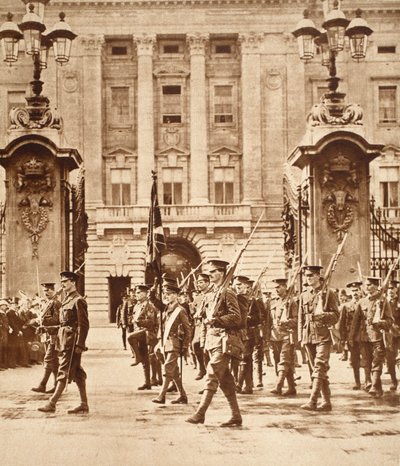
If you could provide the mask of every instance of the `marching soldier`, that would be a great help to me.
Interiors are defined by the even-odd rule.
[[[253,351],[253,364],[255,365],[257,372],[257,377],[258,381],[257,386],[259,388],[263,387],[263,383],[262,379],[263,375],[263,362],[265,347],[268,346],[269,335],[269,331],[270,307],[269,302],[265,302],[260,296],[257,301],[260,311],[260,323],[257,330],[256,343],[255,347]],[[269,348],[267,351],[269,358]]]
[[[289,396],[296,395],[296,387],[294,378],[295,364],[295,348],[298,311],[298,306],[296,300],[288,296],[287,282],[287,278],[279,278],[272,280],[276,285],[275,288],[277,297],[271,304],[271,319],[272,325],[271,334],[274,339],[278,360],[277,366],[278,370],[276,386],[270,392],[278,395]],[[286,392],[282,393],[285,378],[287,379],[288,389]]]
[[[333,290],[328,288],[322,292],[323,282],[320,273],[322,266],[304,266],[306,282],[309,288],[301,294],[300,298],[298,323],[299,335],[303,346],[305,346],[310,364],[312,369],[312,390],[309,401],[301,406],[302,409],[314,411],[331,411],[332,409],[330,398],[330,392],[328,374],[330,353],[333,342],[330,330],[331,326],[335,325],[339,317],[338,302],[336,294]],[[322,397],[322,402],[317,408],[317,401],[321,391]]]
[[[157,342],[157,319],[156,310],[153,304],[149,301],[148,296],[149,286],[142,284],[136,286],[136,303],[134,307],[134,312],[133,323],[134,331],[127,337],[132,350],[135,361],[130,365],[135,366],[142,362],[145,379],[145,383],[141,386],[137,390],[147,390],[151,389],[150,370],[150,358],[149,353],[153,354],[155,346]]]
[[[396,373],[396,362],[398,353],[400,346],[400,307],[398,291],[399,289],[399,282],[396,280],[392,280],[389,285],[388,294],[388,299],[391,306],[391,309],[393,321],[393,325],[391,326],[386,351],[386,357],[388,370],[391,380],[390,391],[396,391],[398,384]]]
[[[121,296],[122,302],[117,308],[116,315],[116,320],[117,328],[121,328],[122,334],[122,339],[124,351],[127,349],[126,342],[127,337],[128,317],[127,295],[124,291]]]
[[[178,302],[178,298],[179,288],[175,285],[167,284],[163,286],[163,296],[167,304],[165,311],[164,348],[165,357],[164,368],[165,375],[162,387],[158,396],[151,401],[158,404],[165,404],[165,398],[170,382],[173,380],[179,392],[179,397],[171,402],[173,404],[187,404],[188,401],[186,393],[183,387],[181,376],[179,372],[178,360],[187,350],[190,343],[191,334],[191,330],[187,313],[183,307]]]
[[[82,352],[87,350],[85,344],[89,328],[89,324],[87,306],[85,299],[76,291],[76,284],[79,276],[73,272],[65,271],[60,274],[62,287],[64,291],[65,295],[61,305],[59,317],[60,319],[60,327],[58,335],[59,345],[59,355],[60,355],[56,389],[49,402],[37,410],[47,413],[56,411],[56,404],[65,388],[67,384],[74,380],[78,387],[81,401],[79,406],[73,409],[66,411],[70,414],[80,414],[89,412],[86,390],[86,380],[87,376],[81,365]]]
[[[193,303],[194,309],[194,334],[192,342],[193,351],[198,363],[199,371],[194,380],[201,380],[206,374],[206,369],[204,349],[201,344],[201,339],[203,322],[205,318],[205,313],[209,295],[210,295],[210,278],[208,274],[204,273],[200,273],[197,277],[196,284],[198,294],[195,298]]]
[[[47,299],[47,302],[44,310],[39,318],[39,332],[43,330],[45,340],[44,373],[43,377],[38,386],[31,389],[32,391],[40,393],[54,393],[56,384],[58,367],[58,355],[56,347],[56,343],[59,326],[59,312],[61,304],[57,297],[55,290],[55,283],[41,283],[44,294]],[[52,373],[54,376],[54,387],[46,392],[46,385]]]
[[[229,367],[231,357],[240,357],[241,347],[240,331],[238,329],[243,324],[236,295],[231,289],[227,288],[218,293],[220,287],[224,281],[228,262],[220,260],[212,260],[207,263],[210,268],[209,272],[214,296],[221,296],[217,303],[211,302],[215,306],[210,305],[207,309],[205,323],[207,327],[205,349],[209,352],[210,360],[207,366],[207,373],[205,387],[200,404],[195,413],[185,421],[195,424],[204,423],[205,419],[205,414],[219,385],[229,403],[231,410],[231,418],[220,427],[242,426],[242,419],[237,400],[235,382]],[[217,304],[218,308],[214,308]]]
[[[359,300],[353,320],[353,323],[351,331],[352,341],[356,341],[356,335],[359,335],[360,341],[367,340],[365,345],[366,355],[366,364],[371,366],[372,384],[368,392],[372,397],[382,397],[383,391],[381,381],[381,377],[385,354],[384,333],[389,330],[392,322],[390,305],[385,296],[381,296],[379,288],[380,284],[380,278],[376,277],[367,277],[367,296]]]
[[[354,315],[356,309],[359,301],[362,297],[362,292],[361,290],[362,282],[355,281],[347,284],[345,287],[349,289],[351,296],[351,301],[347,302],[342,305],[338,324],[339,328],[340,338],[343,347],[347,343],[350,353],[350,359],[353,370],[355,383],[352,390],[360,390],[361,386],[360,377],[360,363],[361,359],[360,342],[351,339],[351,328]]]
[[[238,393],[245,394],[252,394],[252,374],[249,373],[249,360],[251,347],[251,343],[247,333],[247,323],[249,312],[250,304],[247,292],[248,291],[247,284],[249,278],[242,275],[238,275],[233,278],[233,288],[236,294],[241,316],[240,334],[243,345],[243,356],[241,361],[235,358],[232,358],[231,363],[231,368],[236,384],[236,389]],[[243,382],[247,383],[245,388],[243,391]]]

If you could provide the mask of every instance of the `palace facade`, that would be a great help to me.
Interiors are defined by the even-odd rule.
[[[287,156],[300,141],[305,131],[307,113],[326,90],[328,73],[317,56],[305,66],[299,59],[296,40],[291,33],[307,7],[317,27],[323,22],[323,8],[329,2],[316,0],[117,0],[51,0],[46,7],[45,24],[50,26],[56,22],[60,11],[65,11],[67,21],[78,36],[73,43],[71,60],[66,66],[58,67],[50,60],[47,70],[43,70],[44,92],[63,117],[63,135],[69,146],[77,148],[85,161],[86,209],[89,219],[87,260],[85,266],[85,289],[90,307],[103,321],[113,320],[121,292],[127,287],[145,280],[146,233],[153,169],[157,172],[163,224],[167,235],[168,249],[163,258],[164,269],[180,277],[205,259],[220,256],[229,260],[241,246],[260,215],[264,214],[261,224],[240,263],[240,272],[255,277],[273,254],[267,278],[284,273],[284,260],[282,226],[283,180]],[[342,78],[339,89],[347,94],[346,100],[362,105],[368,138],[385,146],[382,156],[372,164],[371,190],[377,202],[396,220],[399,207],[400,130],[400,3],[395,0],[360,0],[355,3],[343,0],[340,5],[349,20],[355,16],[354,10],[359,6],[374,33],[370,38],[366,61],[354,63],[346,49],[337,57],[338,75]],[[12,68],[0,63],[0,144],[7,144],[8,110],[23,103],[32,70],[30,59],[21,53],[20,60]],[[18,24],[25,12],[25,5],[15,0],[2,0],[0,7],[1,18],[11,9]],[[12,265],[2,263],[2,274]]]

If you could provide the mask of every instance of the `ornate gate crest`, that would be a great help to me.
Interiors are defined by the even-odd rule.
[[[356,198],[356,190],[359,184],[359,176],[356,163],[339,153],[338,155],[325,164],[322,170],[320,180],[322,191],[322,197],[326,212],[327,219],[327,223],[336,234],[339,243],[354,221],[354,214],[353,205],[359,201]]]
[[[21,213],[22,224],[29,234],[32,242],[32,256],[38,258],[38,245],[41,234],[47,227],[49,220],[48,211],[53,207],[52,196],[54,190],[55,184],[52,168],[47,163],[40,160],[33,155],[29,160],[21,163],[17,167],[17,173],[14,182],[15,187],[20,199],[18,203]]]

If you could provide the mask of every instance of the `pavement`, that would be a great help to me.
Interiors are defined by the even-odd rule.
[[[29,465],[38,466],[89,466],[135,465],[178,466],[294,465],[298,466],[327,465],[400,466],[400,392],[388,392],[389,382],[388,374],[383,376],[385,393],[382,399],[373,399],[365,392],[352,390],[352,372],[348,363],[339,360],[339,355],[333,354],[331,358],[331,384],[333,409],[331,413],[309,413],[298,408],[310,394],[308,370],[305,365],[298,369],[298,397],[289,399],[275,397],[268,392],[274,385],[274,369],[265,367],[264,387],[255,391],[253,395],[238,395],[244,421],[243,426],[229,429],[220,428],[219,423],[229,418],[229,408],[222,394],[218,391],[207,413],[205,425],[192,425],[183,421],[196,409],[203,382],[193,380],[197,372],[191,364],[183,366],[184,383],[189,397],[189,405],[172,405],[168,403],[177,395],[169,394],[166,405],[155,405],[151,401],[158,389],[142,392],[135,388],[144,382],[141,367],[130,367],[130,352],[123,350],[119,331],[112,326],[91,328],[88,339],[89,351],[83,355],[83,365],[88,375],[87,383],[90,411],[89,415],[68,415],[66,410],[79,404],[79,395],[75,384],[71,384],[57,405],[57,413],[43,414],[36,409],[47,402],[48,395],[34,393],[30,389],[38,384],[42,374],[42,367],[20,368],[0,372],[0,465],[9,466]]]

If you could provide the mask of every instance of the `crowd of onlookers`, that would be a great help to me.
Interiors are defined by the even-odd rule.
[[[24,296],[24,298],[14,298],[0,299],[0,370],[11,369],[18,367],[30,367],[35,364],[42,364],[44,356],[44,346],[37,331],[39,326],[39,322],[42,304],[42,300],[37,297],[31,298]]]

